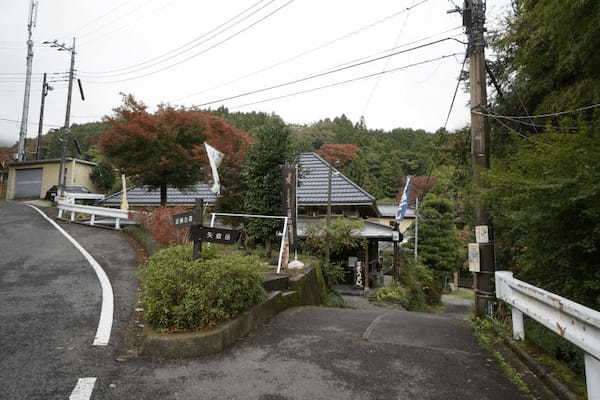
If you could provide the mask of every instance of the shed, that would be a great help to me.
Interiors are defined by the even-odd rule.
[[[60,159],[48,159],[44,160],[32,160],[8,163],[7,195],[7,199],[44,198],[47,191],[54,185],[58,185],[60,166]],[[90,175],[96,163],[84,160],[70,158],[66,158],[64,167],[63,184],[67,186],[82,186],[93,192],[98,190],[91,180]]]

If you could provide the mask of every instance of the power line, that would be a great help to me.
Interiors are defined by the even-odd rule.
[[[444,130],[446,129],[455,101],[460,84],[464,67],[464,66],[466,62],[467,56],[465,56],[462,63],[458,78],[457,79],[457,83],[455,88],[450,106],[444,125]]]
[[[364,117],[367,111],[373,97],[379,85],[380,76],[375,82],[366,101],[361,114]],[[402,35],[406,27],[410,15],[411,14],[407,13],[403,24],[394,42],[394,46],[397,46]],[[382,71],[386,71],[392,58],[388,58],[382,70]],[[413,4],[414,6],[414,1]]]
[[[76,32],[83,30],[88,26],[110,14],[130,3],[130,1],[126,0],[110,10],[104,14],[100,15],[100,16],[93,19],[82,25],[74,30]],[[73,36],[70,34],[62,34],[64,35],[59,35],[58,38],[61,38],[65,39],[69,36]]]
[[[106,75],[115,76],[124,75],[146,69],[164,62],[169,61],[169,58],[154,63],[154,61],[159,60],[175,53],[171,58],[182,54],[209,41],[220,34],[234,27],[262,10],[277,0],[272,0],[234,24],[222,30],[202,41],[200,40],[226,26],[266,0],[260,0],[211,30],[198,36],[192,40],[176,48],[154,57],[140,63],[105,71],[89,72],[81,71],[82,74],[87,75]],[[135,68],[141,66],[152,63],[150,66],[138,69]],[[119,72],[131,69],[134,69],[132,71],[124,72]]]
[[[313,88],[278,96],[254,102],[235,106],[229,108],[235,109],[272,101],[307,93],[338,86],[374,77],[381,75],[394,73],[406,69],[422,65],[441,60],[445,58],[452,57],[462,53],[455,53],[415,63],[410,64],[400,67],[358,77]]]
[[[111,25],[118,21],[123,19],[135,13],[140,11],[144,7],[158,0],[148,0],[144,1],[124,15],[116,18],[105,24],[89,32],[78,35],[79,39],[90,36],[106,27]]]
[[[556,112],[543,114],[523,116],[510,116],[494,114],[483,113],[479,111],[473,111],[473,113],[485,116],[496,117],[494,118],[513,119],[522,119],[541,118],[545,118],[559,116],[584,111],[595,108],[600,107],[600,103],[593,104],[575,109]]]
[[[87,82],[94,84],[106,84],[119,83],[139,79],[156,74],[175,67],[201,55],[226,42],[241,34],[262,22],[283,9],[295,1],[296,0],[289,0],[281,6],[251,24],[218,42],[207,48],[184,59],[174,64],[169,65],[154,71],[141,75],[123,79],[111,81],[91,81],[86,79]]]
[[[179,101],[194,96],[227,86],[253,76],[263,73],[307,55],[332,45],[390,20],[424,3],[429,0],[424,0],[419,3],[414,5],[408,9],[404,8],[394,13],[355,30],[325,42],[317,46],[301,52],[295,55],[244,75],[234,79],[200,91],[192,93],[188,95],[174,99],[173,101]],[[452,31],[463,27],[456,27],[421,39],[398,46],[402,47],[435,37],[435,36]],[[384,50],[385,51],[392,50],[395,48]]]
[[[438,44],[448,40],[453,40],[450,38],[445,38],[439,40],[389,54],[368,60],[353,64],[338,68],[332,69],[326,72],[317,73],[290,81],[254,90],[239,94],[200,104],[197,107],[201,107],[250,95],[299,83],[305,81],[321,77],[346,70],[392,57],[401,54]]]

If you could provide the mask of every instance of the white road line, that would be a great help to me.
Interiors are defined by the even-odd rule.
[[[85,378],[80,378],[77,383],[68,400],[89,400],[91,397],[95,383],[97,378],[93,377],[89,377]]]
[[[375,328],[375,327],[379,322],[386,315],[385,313],[380,315],[379,315],[375,318],[373,320],[367,328],[363,334],[362,337],[363,340],[369,340],[369,338]]]
[[[102,302],[99,323],[93,345],[98,346],[103,346],[108,345],[112,328],[114,303],[112,286],[105,272],[96,260],[74,239],[67,232],[35,206],[29,205],[43,216],[47,220],[73,244],[89,262],[93,268],[101,285],[102,293]]]

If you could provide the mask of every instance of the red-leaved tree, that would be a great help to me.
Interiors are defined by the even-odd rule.
[[[358,155],[359,147],[353,144],[324,144],[317,152],[320,156],[333,165],[340,167],[344,167]]]
[[[106,119],[112,127],[100,137],[99,146],[109,162],[121,172],[132,177],[141,184],[154,188],[161,188],[161,205],[165,207],[167,200],[167,185],[183,190],[199,182],[205,173],[210,174],[207,157],[203,144],[206,141],[225,155],[222,165],[232,165],[239,166],[243,160],[250,140],[249,134],[228,124],[215,116],[195,110],[161,105],[155,113],[149,113],[146,106],[130,95],[123,95],[123,104],[115,110],[116,115]]]

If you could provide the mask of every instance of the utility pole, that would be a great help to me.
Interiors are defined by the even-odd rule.
[[[33,29],[36,25],[37,11],[38,4],[36,0],[31,0],[30,5],[30,9],[28,23],[27,57],[26,60],[26,72],[25,89],[19,137],[18,146],[17,161],[25,161],[25,141],[27,134],[31,83],[32,66],[33,56],[33,41],[32,39]]]
[[[43,128],[43,123],[45,103],[45,98],[50,90],[54,89],[47,82],[47,73],[44,73],[43,78],[42,92],[41,99],[41,104],[39,120],[38,133],[36,148],[36,159],[39,160],[41,159],[41,140]]]
[[[49,44],[51,47],[56,48],[60,51],[69,51],[71,54],[67,100],[65,119],[65,123],[63,129],[62,146],[57,195],[57,197],[62,197],[64,192],[64,169],[67,146],[70,141],[70,117],[72,93],[73,87],[75,64],[75,55],[76,39],[72,38],[72,47],[68,47],[63,43],[58,43],[57,39],[52,42],[44,42],[44,44]]]
[[[464,25],[468,36],[468,54],[470,65],[469,75],[470,79],[471,127],[471,152],[473,168],[473,182],[476,187],[481,187],[480,170],[490,168],[490,128],[488,119],[485,115],[487,98],[484,33],[485,29],[485,0],[465,0],[462,12]],[[478,242],[480,258],[480,270],[476,273],[476,297],[475,306],[477,315],[482,316],[492,312],[492,306],[495,301],[494,275],[495,271],[494,236],[492,225],[488,210],[483,204],[476,204],[475,215],[476,231],[488,233],[486,235],[478,235]]]

